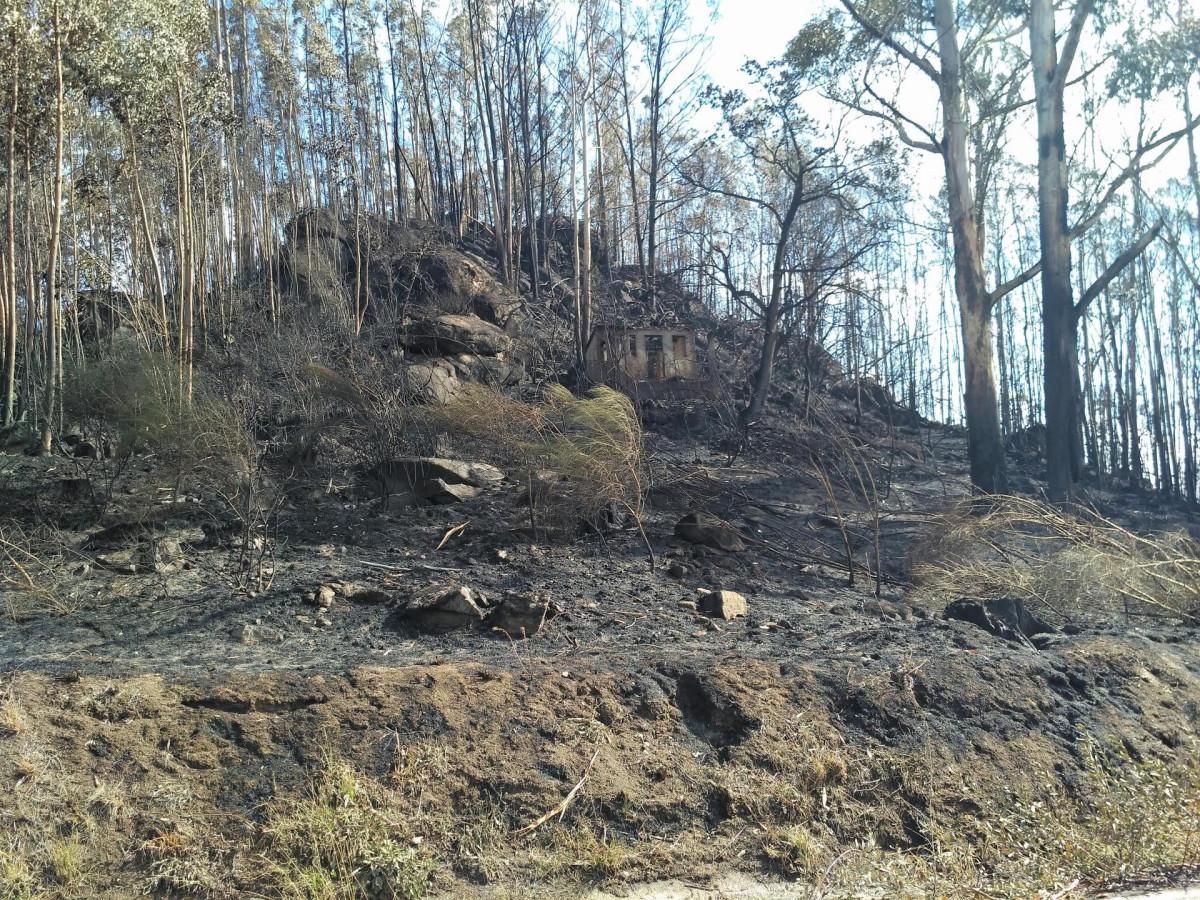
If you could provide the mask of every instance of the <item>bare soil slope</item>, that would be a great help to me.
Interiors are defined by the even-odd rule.
[[[847,501],[835,511],[810,470],[769,439],[737,464],[661,435],[652,438],[657,479],[644,525],[658,562],[652,571],[636,528],[551,544],[533,537],[515,484],[458,504],[392,511],[352,498],[350,472],[326,473],[292,493],[263,585],[237,586],[236,553],[194,513],[175,515],[154,531],[96,549],[98,526],[71,521],[61,460],[4,457],[9,520],[45,537],[44,582],[53,583],[53,598],[6,588],[11,614],[0,622],[0,778],[1,892],[14,897],[128,897],[146,889],[166,895],[324,897],[582,895],[585,885],[679,877],[696,884],[734,869],[759,877],[797,877],[823,891],[871,882],[891,896],[951,895],[960,889],[1015,897],[1071,883],[1073,873],[1119,871],[1121,862],[1060,846],[1104,826],[1145,831],[1138,838],[1179,842],[1179,834],[1139,825],[1136,809],[1159,826],[1180,811],[1150,808],[1172,784],[1189,804],[1200,719],[1200,662],[1196,629],[1146,618],[1069,628],[1028,643],[1005,640],[912,599],[905,563],[931,512],[967,492],[963,440],[957,432],[923,428],[898,448],[877,424],[861,431],[864,449],[887,475],[880,522],[881,597],[864,570],[848,587],[836,519],[843,518],[862,569],[873,568],[873,516]],[[461,584],[490,597],[548,593],[559,611],[529,640],[479,628],[429,634],[398,613],[409,598]],[[748,549],[729,553],[676,539],[673,524],[688,510],[709,509],[737,527]],[[700,590],[731,589],[747,597],[749,615],[724,622],[698,613]],[[1112,839],[1131,864],[1175,856]],[[1170,512],[1125,506],[1143,528]],[[1110,776],[1120,769],[1145,782],[1132,796]],[[1118,811],[1079,826],[1105,800]],[[45,521],[61,523],[52,545]],[[1020,850],[1031,835],[1047,846]]]

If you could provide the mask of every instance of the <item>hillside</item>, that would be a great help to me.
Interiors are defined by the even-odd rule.
[[[744,878],[788,896],[1079,896],[1112,883],[1185,878],[1199,859],[1196,756],[1200,703],[1196,548],[1180,508],[1153,495],[1092,485],[1084,508],[1064,514],[1033,499],[1045,475],[1035,435],[1010,444],[1009,465],[1028,495],[971,500],[965,433],[924,420],[873,382],[852,383],[829,361],[821,377],[782,365],[768,417],[747,434],[731,421],[728,398],[631,403],[603,393],[580,399],[548,381],[562,309],[500,288],[489,255],[451,242],[412,247],[413,231],[396,231],[397,253],[378,255],[366,290],[406,283],[402,316],[370,322],[355,344],[339,341],[318,304],[300,304],[289,327],[212,350],[198,363],[193,411],[157,419],[150,403],[129,409],[127,387],[178,384],[112,335],[74,402],[78,424],[48,457],[11,450],[2,458],[5,617],[0,622],[1,887],[9,897],[512,897],[574,897],[667,879],[720,887]],[[328,235],[292,251],[291,278],[350,283]],[[735,393],[747,363],[723,350],[724,380]],[[615,286],[613,303],[638,305],[636,282]],[[668,320],[694,321],[681,291]]]

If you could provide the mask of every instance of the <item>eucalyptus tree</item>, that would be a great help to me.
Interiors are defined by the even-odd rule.
[[[5,50],[0,55],[0,75],[3,79],[5,123],[5,211],[5,241],[0,253],[0,427],[10,427],[15,420],[19,323],[18,299],[21,295],[21,261],[18,256],[18,216],[17,199],[19,170],[18,135],[33,113],[34,96],[25,79],[26,71],[38,71],[40,64],[34,55],[42,44],[35,39],[35,23],[29,21],[17,4],[9,4],[0,11],[0,36]]]
[[[989,287],[985,266],[986,220],[983,198],[1003,145],[1003,135],[1015,111],[1021,107],[1020,86],[1024,61],[1004,37],[1011,24],[1009,6],[1001,0],[976,0],[972,2],[904,0],[841,0],[843,9],[811,21],[790,44],[787,58],[797,75],[825,85],[828,97],[868,118],[887,123],[907,147],[939,156],[944,170],[948,223],[952,239],[955,293],[958,301],[965,382],[964,403],[972,484],[985,493],[1003,492],[1007,487],[1004,447],[998,407],[992,315],[998,301],[1032,276]]]

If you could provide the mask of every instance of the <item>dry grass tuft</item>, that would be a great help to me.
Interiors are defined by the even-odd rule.
[[[28,729],[29,723],[24,711],[16,700],[10,696],[0,701],[0,736],[14,736],[22,734]]]
[[[36,612],[47,611],[65,615],[74,611],[75,605],[58,586],[62,576],[62,557],[47,551],[47,547],[58,543],[54,535],[35,537],[11,522],[7,527],[0,528],[0,594],[3,598],[3,613],[11,619],[20,619]]]
[[[31,900],[40,894],[37,888],[38,880],[36,874],[37,865],[25,848],[15,839],[10,838],[6,845],[0,845],[0,897],[9,898],[13,900]]]
[[[1200,862],[1200,766],[1194,759],[1187,770],[1151,757],[1136,760],[1122,741],[1114,737],[1102,742],[1081,731],[1078,746],[1087,777],[1082,796],[1069,796],[1058,779],[1046,772],[1045,781],[1050,787],[1050,795],[998,817],[999,842],[1021,850],[1021,870],[1061,879],[1070,876],[1095,884],[1114,883],[1140,872],[1163,871]]]
[[[912,568],[922,598],[937,609],[962,596],[989,598],[1003,595],[1021,598],[1030,610],[1054,623],[1135,615],[1172,618],[1192,623],[1200,619],[1200,547],[1183,533],[1135,534],[1083,507],[1067,511],[1030,499],[1015,496],[960,502],[936,517],[930,533],[914,552]]]
[[[124,464],[137,451],[152,451],[161,461],[164,484],[177,489],[197,484],[228,490],[238,490],[251,474],[257,451],[240,412],[197,374],[188,400],[175,362],[157,353],[123,352],[78,367],[67,374],[63,392],[69,419],[82,423],[85,433],[97,446],[110,449],[85,474],[103,495],[110,494]]]
[[[584,397],[577,397],[560,385],[548,385],[540,404],[527,404],[492,389],[474,386],[464,391],[447,407],[429,410],[430,423],[489,447],[491,456],[527,481],[539,521],[549,528],[572,531],[580,520],[596,523],[615,506],[637,519],[642,512],[645,484],[643,436],[637,414],[627,396],[606,387],[595,387]]]
[[[328,754],[321,771],[314,777],[306,797],[279,803],[269,813],[263,857],[283,897],[299,900],[362,900],[383,896],[397,900],[418,900],[426,894],[432,865],[416,851],[412,836],[402,823],[392,818],[394,810],[382,786],[359,775],[347,762]]]
[[[95,783],[95,788],[86,799],[86,803],[89,810],[98,820],[110,822],[116,820],[125,809],[127,797],[126,788],[121,784],[103,782],[96,778]]]
[[[76,834],[64,837],[51,838],[46,845],[46,854],[50,871],[58,884],[65,887],[75,884],[86,871],[86,853],[84,845]]]
[[[787,876],[801,878],[810,881],[817,880],[833,859],[834,855],[827,844],[818,839],[806,825],[768,827],[765,831],[762,842],[763,853],[772,866]]]
[[[14,762],[14,768],[18,781],[18,786],[24,784],[35,785],[43,780],[49,772],[52,765],[52,759],[41,747],[30,741],[26,741],[16,754]]]

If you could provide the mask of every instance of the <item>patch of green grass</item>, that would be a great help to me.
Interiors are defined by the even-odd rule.
[[[83,843],[76,834],[67,837],[53,838],[46,843],[46,854],[52,876],[59,885],[70,886],[76,883],[85,871],[86,853]]]
[[[298,900],[420,900],[427,892],[433,863],[421,856],[381,786],[357,773],[348,763],[329,755],[304,798],[280,803],[271,813],[265,832],[264,858],[283,897]]]
[[[0,897],[11,898],[11,900],[33,900],[38,894],[34,868],[28,854],[13,842],[10,846],[0,847]]]

